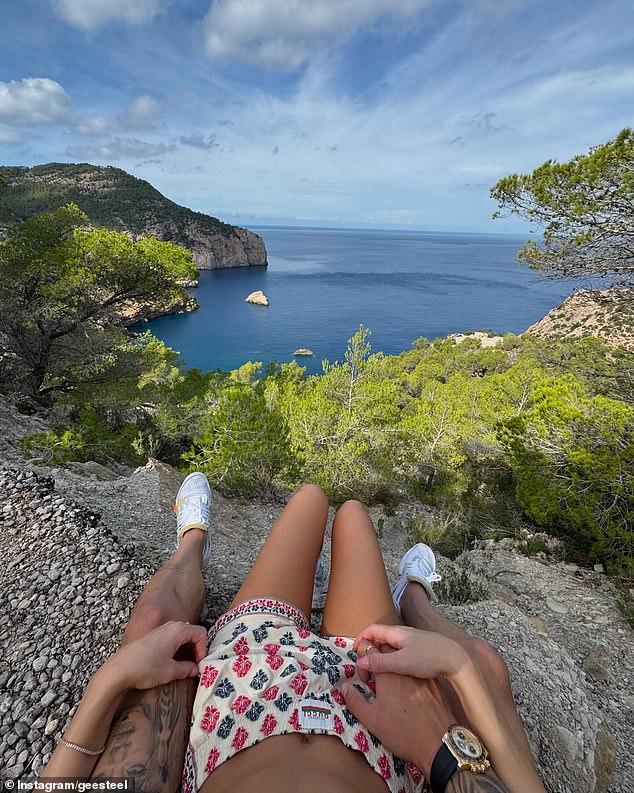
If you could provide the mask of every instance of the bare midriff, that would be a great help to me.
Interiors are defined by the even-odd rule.
[[[386,793],[389,789],[383,779],[369,764],[360,752],[347,748],[337,736],[290,734],[270,737],[255,745],[239,752],[223,763],[206,779],[200,793],[269,793],[296,793],[300,790],[304,793]]]

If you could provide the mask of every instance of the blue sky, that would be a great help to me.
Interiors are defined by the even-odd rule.
[[[505,174],[530,170],[549,158],[566,159],[614,136],[622,127],[634,125],[634,6],[627,0],[324,0],[4,0],[0,36],[0,163],[30,165],[51,161],[113,164],[145,179],[178,203],[245,225],[285,222],[509,232],[528,228],[512,219],[493,221],[489,188]]]

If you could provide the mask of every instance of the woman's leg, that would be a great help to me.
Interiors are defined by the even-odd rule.
[[[315,569],[323,542],[328,516],[328,501],[323,491],[315,485],[305,485],[291,498],[276,522],[243,584],[231,604],[232,608],[245,601],[260,597],[270,597],[288,601],[301,610],[306,617],[310,620]]]
[[[92,779],[123,778],[132,779],[135,790],[171,793],[180,787],[191,714],[197,681],[190,678],[148,690],[132,692],[124,698],[114,722],[103,754],[94,770]],[[199,620],[204,600],[204,587],[201,569],[202,554],[205,541],[205,532],[193,528],[184,535],[178,549],[169,560],[151,579],[137,602],[124,635],[123,644],[129,643],[171,620],[195,623]]]
[[[442,634],[456,641],[464,647],[478,667],[486,683],[496,707],[504,718],[518,745],[533,761],[525,731],[514,704],[508,670],[504,661],[494,648],[486,641],[471,636],[438,612],[431,603],[424,588],[416,582],[410,582],[404,590],[400,603],[404,624],[417,628]],[[457,708],[458,704],[452,698],[452,705]]]
[[[337,512],[333,523],[332,536],[330,578],[328,592],[323,614],[321,631],[322,635],[356,636],[362,629],[373,623],[398,624],[399,620],[394,607],[383,559],[372,522],[365,506],[357,501],[346,501]]]

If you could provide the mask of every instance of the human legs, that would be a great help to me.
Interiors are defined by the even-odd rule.
[[[191,714],[197,681],[190,678],[152,689],[130,692],[123,700],[112,727],[105,749],[94,770],[92,779],[121,778],[133,779],[136,790],[170,793],[180,787]],[[201,561],[205,540],[205,532],[193,528],[182,538],[179,548],[151,579],[137,602],[124,635],[123,644],[132,642],[168,621],[175,620],[195,623],[199,620],[204,600],[204,587],[201,569]]]
[[[328,515],[328,501],[323,491],[315,485],[305,485],[292,496],[272,529],[248,575],[232,602],[231,607],[258,597],[270,597],[288,601],[299,609],[310,620],[315,568],[322,547]]]
[[[405,624],[419,629],[439,633],[461,644],[467,651],[479,669],[499,712],[503,718],[521,750],[526,753],[532,764],[532,756],[525,731],[514,704],[508,669],[505,662],[493,647],[487,641],[471,636],[438,612],[432,604],[423,586],[416,582],[411,581],[405,588],[400,603],[401,611]],[[458,708],[458,702],[451,697],[453,706]]]
[[[372,522],[365,506],[357,501],[347,501],[337,510],[332,531],[330,582],[323,614],[321,631],[322,635],[356,636],[362,629],[373,623],[398,624],[399,620],[394,607],[383,559]]]

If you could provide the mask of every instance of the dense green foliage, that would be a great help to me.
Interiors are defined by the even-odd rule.
[[[532,404],[526,412],[500,423],[498,435],[509,456],[517,477],[517,500],[536,523],[564,536],[596,557],[633,560],[634,547],[634,407],[601,395],[593,395],[571,374],[538,383],[533,390]]]
[[[493,187],[491,194],[501,208],[544,228],[544,246],[540,247],[533,241],[528,241],[518,255],[521,261],[536,269],[558,276],[605,276],[612,282],[629,286],[634,285],[634,252],[632,245],[634,206],[634,131],[625,128],[614,139],[564,163],[549,160],[529,174],[521,175],[516,174],[503,178]]]
[[[43,212],[51,212],[69,203],[74,203],[87,215],[95,226],[119,230],[125,229],[136,235],[142,235],[155,226],[167,225],[172,231],[170,241],[186,248],[191,247],[190,227],[194,227],[199,237],[209,234],[220,234],[228,236],[234,233],[234,227],[206,214],[195,212],[168,199],[145,180],[139,179],[118,168],[85,164],[48,163],[30,168],[20,167],[0,167],[0,205],[10,212],[15,220],[23,221]]]
[[[0,389],[14,391],[45,402],[53,391],[66,391],[87,382],[110,382],[122,359],[127,360],[132,353],[128,336],[122,326],[122,313],[132,304],[143,307],[186,298],[183,282],[197,276],[190,253],[174,245],[148,238],[133,242],[124,234],[103,229],[87,229],[88,218],[73,204],[39,215],[14,228],[0,247],[0,339],[3,347]]]
[[[434,516],[416,526],[417,535],[454,556],[470,537],[513,533],[526,520],[571,540],[578,553],[605,560],[614,569],[628,569],[634,552],[631,518],[634,495],[634,408],[628,403],[630,384],[614,377],[624,367],[634,367],[634,354],[611,350],[596,339],[550,339],[508,335],[498,348],[481,348],[477,339],[418,341],[413,349],[397,356],[371,355],[368,330],[362,327],[350,341],[342,363],[325,362],[323,375],[309,376],[295,363],[268,367],[263,376],[260,364],[248,364],[231,373],[207,373],[177,369],[176,355],[147,335],[132,341],[144,351],[143,361],[107,388],[86,386],[73,394],[74,419],[55,433],[29,440],[31,453],[44,457],[106,460],[111,457],[134,463],[149,453],[185,468],[203,470],[214,486],[229,494],[249,495],[312,481],[320,484],[335,502],[351,497],[387,504],[413,498],[435,508]],[[131,442],[125,455],[114,441],[122,431]]]

